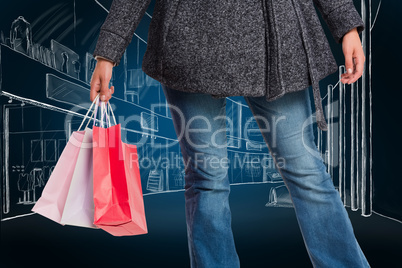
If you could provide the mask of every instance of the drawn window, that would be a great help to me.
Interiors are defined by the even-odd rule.
[[[45,161],[56,161],[56,140],[52,139],[49,139],[45,140],[44,148],[45,150],[44,154],[45,158]]]
[[[60,156],[66,145],[66,140],[64,139],[59,139],[58,142],[58,156]]]
[[[31,162],[42,162],[43,160],[43,140],[31,140]]]
[[[144,129],[149,129],[154,131],[158,131],[158,118],[155,116],[151,114],[145,112],[141,112],[141,127]]]

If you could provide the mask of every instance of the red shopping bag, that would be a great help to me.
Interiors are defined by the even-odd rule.
[[[94,224],[98,227],[106,231],[115,236],[136,235],[148,233],[147,229],[143,199],[140,174],[139,170],[137,149],[135,145],[128,144],[121,141],[121,124],[105,127],[93,126],[93,191],[95,208],[94,217]]]

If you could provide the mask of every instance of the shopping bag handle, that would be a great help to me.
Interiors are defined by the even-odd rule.
[[[104,108],[103,108],[105,103],[103,101],[100,103],[101,111],[101,116],[100,121],[98,118],[99,101],[99,99],[97,99],[96,102],[94,113],[95,114],[94,121],[92,125],[92,127],[94,126],[96,121],[98,120],[99,120],[100,126],[99,124],[100,127],[104,127],[103,118],[104,112],[105,114]]]
[[[99,95],[101,94],[98,93],[91,105],[89,109],[87,111],[86,116],[85,114],[84,118],[81,123],[77,131],[81,131],[80,130],[84,122],[88,116],[88,115],[92,108],[95,103],[98,103],[99,99]],[[88,126],[88,125],[94,115],[95,111],[93,111],[91,117],[90,117],[86,126],[87,128]]]
[[[93,125],[94,125],[96,120],[97,120],[97,112],[99,104],[99,99],[100,93],[98,93],[84,117],[78,129],[79,132],[83,124],[87,118],[89,113],[92,109],[95,103],[96,104],[91,116],[88,121],[85,128],[87,128],[93,117],[94,119]],[[108,110],[111,111],[114,122],[117,126],[117,123],[111,106],[109,100],[107,103],[108,106],[104,108],[105,102],[101,102],[101,118],[100,122],[102,127],[103,127],[103,116],[106,112],[105,120],[106,118],[108,126],[109,128],[111,125],[110,119],[108,114]]]
[[[111,119],[109,114],[110,112],[112,113],[112,117],[115,125],[117,125],[117,124],[113,110],[109,101],[107,103],[103,102],[101,104],[101,126],[103,127],[104,120],[103,119],[104,114],[105,116],[105,124],[108,126],[106,127],[111,127]]]
[[[94,117],[94,124],[97,119],[96,117],[97,115],[97,111],[99,104],[99,98],[100,94],[98,93],[87,112],[78,129],[79,132],[83,124],[87,118],[89,113],[94,105],[96,103],[95,108],[92,112],[91,116],[88,121],[85,128],[87,128],[93,117]],[[103,114],[106,113],[106,118],[109,127],[111,126],[110,117],[109,119],[107,107],[109,107],[110,112],[111,111],[114,122],[117,126],[116,120],[114,115],[113,110],[111,106],[109,100],[107,103],[108,106],[104,109],[105,102],[102,102],[101,105],[101,110],[102,116],[100,121],[103,128]]]
[[[93,102],[93,104],[96,104],[95,107],[94,111],[92,115],[94,115],[94,119],[93,124],[94,125],[97,120],[100,122],[100,126],[103,127],[104,127],[104,120],[103,118],[106,113],[105,119],[106,121],[106,126],[111,127],[111,124],[109,114],[108,116],[109,111],[111,111],[114,123],[117,125],[117,124],[114,113],[109,101],[107,103],[105,102],[101,102],[100,106],[101,108],[101,120],[97,119],[97,117],[99,105],[99,94],[98,94],[96,99]],[[91,120],[92,116],[91,117],[89,121],[88,120],[87,127]],[[106,103],[109,106],[105,107]],[[91,106],[90,110],[92,108],[92,104]]]
[[[103,120],[105,112],[106,112],[106,109],[104,108],[105,104],[105,102],[101,102],[101,113],[100,126],[103,127],[104,127],[104,122]],[[107,116],[105,120],[106,121],[108,119]],[[107,122],[105,122],[106,123],[107,126]],[[109,124],[110,126],[110,121]]]
[[[109,101],[107,102],[110,112],[111,110],[113,121],[114,119],[114,124],[117,125],[117,124],[114,113],[113,114],[113,110]]]

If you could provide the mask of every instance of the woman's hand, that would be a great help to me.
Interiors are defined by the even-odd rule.
[[[100,92],[100,100],[106,102],[111,98],[114,91],[114,85],[109,89],[109,83],[111,79],[114,65],[113,62],[104,59],[98,58],[94,71],[92,75],[90,86],[90,99],[92,103],[97,96]]]
[[[365,58],[360,38],[356,28],[345,34],[342,40],[342,47],[344,55],[345,61],[345,67],[347,72],[341,75],[341,82],[345,84],[349,84],[353,83],[359,79],[362,75],[364,67]]]

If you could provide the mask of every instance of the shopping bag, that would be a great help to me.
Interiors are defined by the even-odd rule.
[[[93,192],[95,208],[94,219],[94,224],[100,228],[115,236],[137,235],[147,233],[147,227],[143,199],[138,161],[138,157],[136,145],[131,145],[121,141],[121,125],[117,124],[113,115],[115,125],[111,126],[109,121],[109,127],[102,127],[103,120],[101,117],[101,126],[93,126]]]
[[[92,129],[86,127],[83,140],[75,167],[65,204],[61,220],[62,224],[72,225],[76,226],[92,228],[98,228],[93,224],[94,218],[93,184],[93,174]]]
[[[62,216],[70,186],[74,173],[81,147],[86,131],[80,131],[82,125],[95,102],[100,97],[97,96],[84,118],[78,130],[73,132],[69,139],[58,160],[51,175],[42,192],[41,196],[31,210],[54,221],[62,224],[61,221]]]
[[[92,129],[88,128],[88,126],[93,116],[93,124],[97,119],[97,114],[99,103],[99,93],[92,104],[79,128],[80,129],[94,103],[96,104],[91,117],[89,120],[85,129],[85,133],[76,164],[66,200],[61,220],[62,224],[93,228],[98,228],[93,224],[94,220],[93,182],[93,148]]]
[[[63,212],[64,206],[76,163],[82,141],[84,137],[84,131],[77,131],[72,133],[64,149],[57,162],[51,175],[42,192],[41,196],[31,210],[37,213],[59,223]]]

